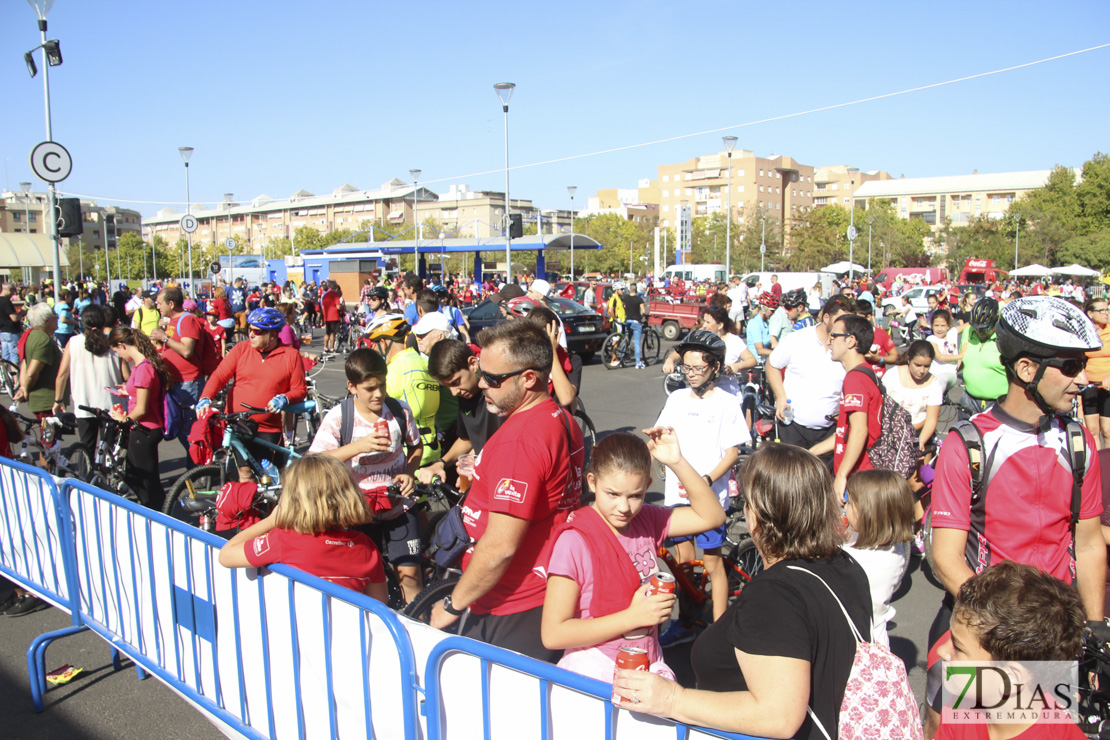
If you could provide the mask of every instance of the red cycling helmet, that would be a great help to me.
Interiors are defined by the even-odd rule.
[[[777,309],[779,306],[779,299],[776,294],[769,290],[766,290],[760,295],[759,300],[760,305],[766,307],[773,309]]]
[[[513,316],[521,318],[527,317],[536,308],[540,306],[539,302],[527,297],[517,297],[508,301],[505,305],[506,311]]]

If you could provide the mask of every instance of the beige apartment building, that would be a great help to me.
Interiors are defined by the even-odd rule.
[[[128,231],[141,233],[141,214],[135,210],[110,206],[99,206],[95,201],[81,200],[83,234],[79,237],[63,237],[62,244],[68,247],[79,239],[86,250],[115,249],[120,235]],[[46,193],[30,193],[26,198],[22,192],[6,191],[0,194],[0,232],[50,234],[49,222],[45,220],[44,213],[48,212],[48,197]]]
[[[818,208],[829,205],[837,204],[850,209],[852,201],[852,193],[858,190],[865,183],[877,180],[888,180],[892,178],[888,172],[875,170],[864,172],[859,171],[851,172],[848,165],[819,166],[814,173],[813,207]]]
[[[976,171],[969,175],[893,179],[869,181],[855,191],[857,207],[872,199],[890,201],[902,219],[920,219],[931,225],[935,232],[944,226],[946,219],[956,226],[965,225],[974,217],[1003,218],[1012,203],[1027,192],[1042,187],[1048,180],[1051,170],[980,174]],[[1080,170],[1075,170],[1077,179],[1081,176]]]
[[[410,183],[394,179],[375,190],[360,190],[348,185],[341,186],[328,195],[318,195],[302,190],[285,199],[277,200],[262,194],[248,203],[232,202],[210,207],[205,204],[194,205],[190,212],[199,222],[193,237],[194,244],[222,243],[229,235],[248,245],[248,252],[261,254],[272,241],[283,238],[293,241],[297,229],[306,226],[323,233],[344,229],[356,232],[370,223],[413,224],[414,205],[419,223],[434,218],[450,236],[488,237],[500,235],[504,212],[504,193],[489,191],[472,191],[465,185],[452,186],[447,194],[441,196],[422,186],[416,188]],[[142,222],[144,237],[160,236],[171,244],[186,236],[180,225],[184,213],[167,207]],[[513,213],[522,213],[525,223],[535,220],[538,212],[529,200],[513,199]],[[421,238],[437,238],[424,227]],[[372,240],[381,240],[384,235],[374,230]]]

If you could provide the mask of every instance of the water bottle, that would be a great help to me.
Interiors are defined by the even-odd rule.
[[[792,407],[792,403],[790,399],[788,399],[784,411],[784,424],[788,425],[792,423],[794,418],[794,411]]]
[[[261,467],[264,475],[269,477],[274,485],[280,485],[281,481],[281,473],[271,460],[261,460]]]

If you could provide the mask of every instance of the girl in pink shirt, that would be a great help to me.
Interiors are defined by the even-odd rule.
[[[164,418],[163,409],[163,395],[168,385],[167,366],[147,335],[141,331],[124,325],[117,325],[108,336],[110,347],[115,354],[132,367],[125,386],[128,403],[126,413],[112,409],[112,418],[120,422],[134,422],[128,438],[127,460],[124,477],[127,484],[135,493],[143,505],[161,511],[165,496],[160,480],[158,446],[163,437]]]
[[[616,656],[622,646],[646,649],[653,672],[672,678],[673,674],[664,662],[656,628],[669,619],[676,598],[674,594],[649,594],[648,580],[659,569],[654,555],[665,538],[692,535],[722,526],[726,516],[714,491],[682,455],[676,435],[672,427],[656,427],[644,430],[648,443],[629,433],[611,434],[595,446],[586,480],[596,499],[592,505],[575,511],[555,541],[547,571],[548,579],[540,634],[546,648],[567,651],[558,666],[608,682],[613,680]],[[644,503],[651,476],[652,457],[672,469],[689,494],[690,507],[668,508]]]

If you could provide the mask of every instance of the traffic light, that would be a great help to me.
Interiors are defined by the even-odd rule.
[[[510,214],[510,219],[509,234],[510,238],[519,238],[523,236],[522,214]]]
[[[57,227],[57,232],[60,237],[70,237],[82,235],[83,229],[80,198],[61,198],[56,203],[54,209],[54,215]]]

